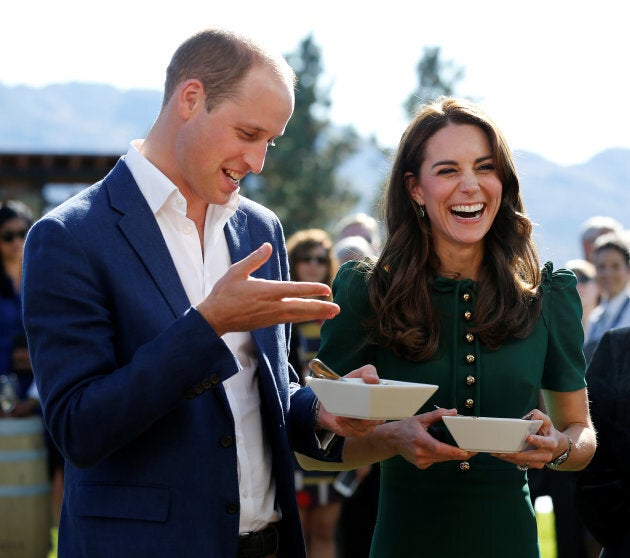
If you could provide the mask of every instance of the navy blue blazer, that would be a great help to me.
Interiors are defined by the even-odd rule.
[[[239,519],[239,498],[234,424],[222,382],[238,372],[238,363],[226,344],[190,304],[156,220],[122,158],[105,178],[44,216],[32,227],[26,242],[23,285],[24,321],[46,424],[67,462],[59,542],[59,557],[135,557],[230,557],[236,554]],[[288,364],[288,324],[251,332],[258,352],[261,413],[273,455],[273,469],[282,517],[280,556],[294,558],[306,555],[294,492],[292,449],[323,459],[340,460],[340,444],[327,456],[317,449],[312,420],[314,396],[309,388],[298,389],[298,376]],[[281,224],[272,212],[249,200],[241,199],[237,211],[224,228],[233,262],[239,261],[265,241],[272,243],[273,255],[253,276],[275,280],[288,279],[288,265]]]

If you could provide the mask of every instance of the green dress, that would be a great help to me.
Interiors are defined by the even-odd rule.
[[[509,339],[498,351],[491,351],[469,332],[475,309],[475,283],[471,281],[436,277],[432,295],[441,313],[441,339],[439,353],[427,362],[417,363],[395,356],[388,348],[366,343],[365,318],[373,314],[366,287],[364,270],[359,263],[349,262],[341,268],[333,285],[334,299],[341,307],[341,314],[323,324],[319,358],[338,372],[344,374],[367,363],[375,364],[381,378],[435,384],[440,387],[418,412],[429,412],[436,406],[457,409],[463,415],[520,418],[538,405],[539,388],[557,391],[571,391],[585,388],[581,305],[573,273],[563,269],[554,272],[550,263],[543,270],[543,310],[531,334],[523,340]],[[420,470],[399,455],[381,463],[381,482],[378,514],[371,550],[371,558],[538,558],[539,552],[535,516],[530,500],[526,474],[514,465],[479,452],[469,462],[449,461]],[[456,444],[446,432],[448,443]]]

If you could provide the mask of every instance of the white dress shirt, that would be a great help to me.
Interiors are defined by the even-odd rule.
[[[125,161],[155,216],[190,302],[194,307],[209,294],[217,281],[228,269],[232,262],[223,229],[229,218],[235,213],[238,203],[238,192],[234,193],[229,202],[223,206],[209,205],[206,214],[203,252],[195,223],[186,216],[187,202],[175,185],[138,151],[143,140],[134,140],[129,147]],[[262,424],[257,376],[258,363],[255,349],[251,336],[248,332],[225,333],[222,338],[237,358],[242,369],[223,383],[234,419],[236,440],[240,502],[240,532],[256,531],[279,519],[280,515],[274,508],[276,487],[272,474],[271,454]]]

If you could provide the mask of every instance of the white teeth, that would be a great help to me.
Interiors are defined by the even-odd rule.
[[[458,205],[451,207],[451,211],[462,213],[475,213],[481,211],[483,208],[483,203],[471,205]]]
[[[242,179],[244,175],[228,170],[224,170],[224,172],[233,182],[237,183]]]

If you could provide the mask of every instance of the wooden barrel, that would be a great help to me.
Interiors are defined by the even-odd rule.
[[[47,464],[47,451],[44,434],[44,426],[41,417],[36,416],[24,418],[0,418],[0,558],[46,558],[50,545],[51,514],[50,485]]]

